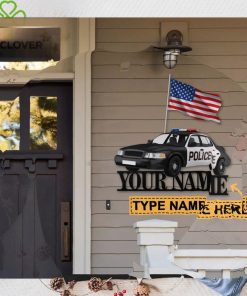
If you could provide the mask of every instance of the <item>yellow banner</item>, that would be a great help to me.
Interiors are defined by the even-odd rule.
[[[219,218],[224,219],[247,219],[247,196],[243,196],[240,200],[207,200],[207,197],[203,196],[129,196],[129,214],[132,215],[196,215],[198,218],[203,219]]]

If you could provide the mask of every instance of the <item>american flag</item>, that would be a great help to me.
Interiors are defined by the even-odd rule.
[[[218,94],[203,92],[199,90],[188,84],[178,81],[174,79],[171,79],[169,96],[168,103],[168,110],[175,110],[179,111],[184,112],[190,116],[197,119],[207,120],[211,120],[219,123],[220,119],[217,115],[222,104],[220,97]]]

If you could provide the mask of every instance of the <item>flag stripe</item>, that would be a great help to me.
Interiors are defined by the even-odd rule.
[[[212,116],[214,115],[206,114],[204,111],[203,113],[196,111],[190,109],[192,108],[178,106],[174,104],[170,104],[170,102],[168,106],[169,108],[173,108],[177,110],[183,111],[187,113],[191,113],[195,115],[199,115],[204,117],[207,118],[216,119],[220,119],[216,116]]]
[[[216,101],[212,101],[212,99],[205,97],[199,96],[195,94],[194,98],[195,100],[195,98],[204,102],[207,104],[210,103],[208,104],[213,104],[218,107],[221,107],[221,103],[215,102]]]
[[[198,89],[196,89],[196,93],[197,92],[201,95],[205,95],[210,97],[213,98],[221,100],[220,99],[220,95],[219,94],[204,92],[206,91],[202,91]]]
[[[202,93],[198,93],[197,90],[195,93],[195,97],[202,98],[200,99],[205,99],[212,102],[217,103],[215,104],[221,105],[221,100],[214,98],[212,98],[207,95],[206,96],[201,94]]]
[[[196,115],[189,112],[186,112],[187,115],[196,119],[203,120],[213,121],[219,123],[220,123],[220,118],[207,118],[204,116]],[[172,110],[181,112],[182,113],[186,113],[182,110],[181,110],[173,108],[168,108],[168,110],[169,110],[173,111]]]
[[[193,106],[195,105],[191,105],[188,103],[186,103],[178,101],[170,100],[169,105],[177,106],[185,108],[185,109],[194,111],[202,113],[209,115],[215,116],[217,112],[212,112],[209,110],[204,108]]]
[[[195,102],[202,105],[207,106],[210,108],[211,108],[218,111],[219,110],[221,106],[215,105],[216,104],[207,103],[204,101],[202,101],[202,100],[195,97],[193,101],[194,102]]]
[[[197,119],[211,120],[216,122],[220,122],[220,118],[218,117],[218,113],[222,105],[221,97],[218,94],[212,93],[203,92],[199,90],[188,84],[172,79],[171,81],[170,90],[167,109],[170,110],[176,110],[182,112],[184,112],[190,116]]]
[[[196,116],[188,112],[187,114],[191,117],[192,117],[199,120],[206,120],[210,121],[208,120],[213,121],[217,123],[220,123],[220,118],[216,119],[208,119],[202,116],[196,115]],[[177,110],[176,111],[182,112],[180,113],[185,113],[183,111]]]
[[[190,102],[185,100],[179,99],[172,97],[171,97],[169,101],[172,102],[177,103],[181,103],[182,105],[189,106],[193,107],[199,110],[203,110],[211,113],[217,113],[219,109],[218,107],[216,108],[209,107],[208,105],[203,103],[204,104],[200,104],[200,102],[197,102],[199,103],[192,101],[194,102]]]

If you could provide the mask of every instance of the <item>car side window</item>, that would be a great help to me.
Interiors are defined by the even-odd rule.
[[[194,135],[192,135],[189,140],[188,145],[188,147],[197,147],[201,146],[200,140],[198,136]]]
[[[189,136],[181,134],[177,134],[173,133],[175,134],[170,134],[169,138],[166,140],[165,144],[176,146],[178,146],[183,147],[185,144],[188,137]]]
[[[208,140],[210,139],[205,136],[200,136],[203,148],[204,147],[208,147],[212,146],[212,144],[210,140]]]

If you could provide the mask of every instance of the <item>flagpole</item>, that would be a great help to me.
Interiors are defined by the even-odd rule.
[[[167,98],[166,111],[165,116],[165,120],[164,133],[166,133],[167,123],[168,110],[168,106],[170,91],[171,73],[170,75],[169,73],[168,80],[168,85]]]

